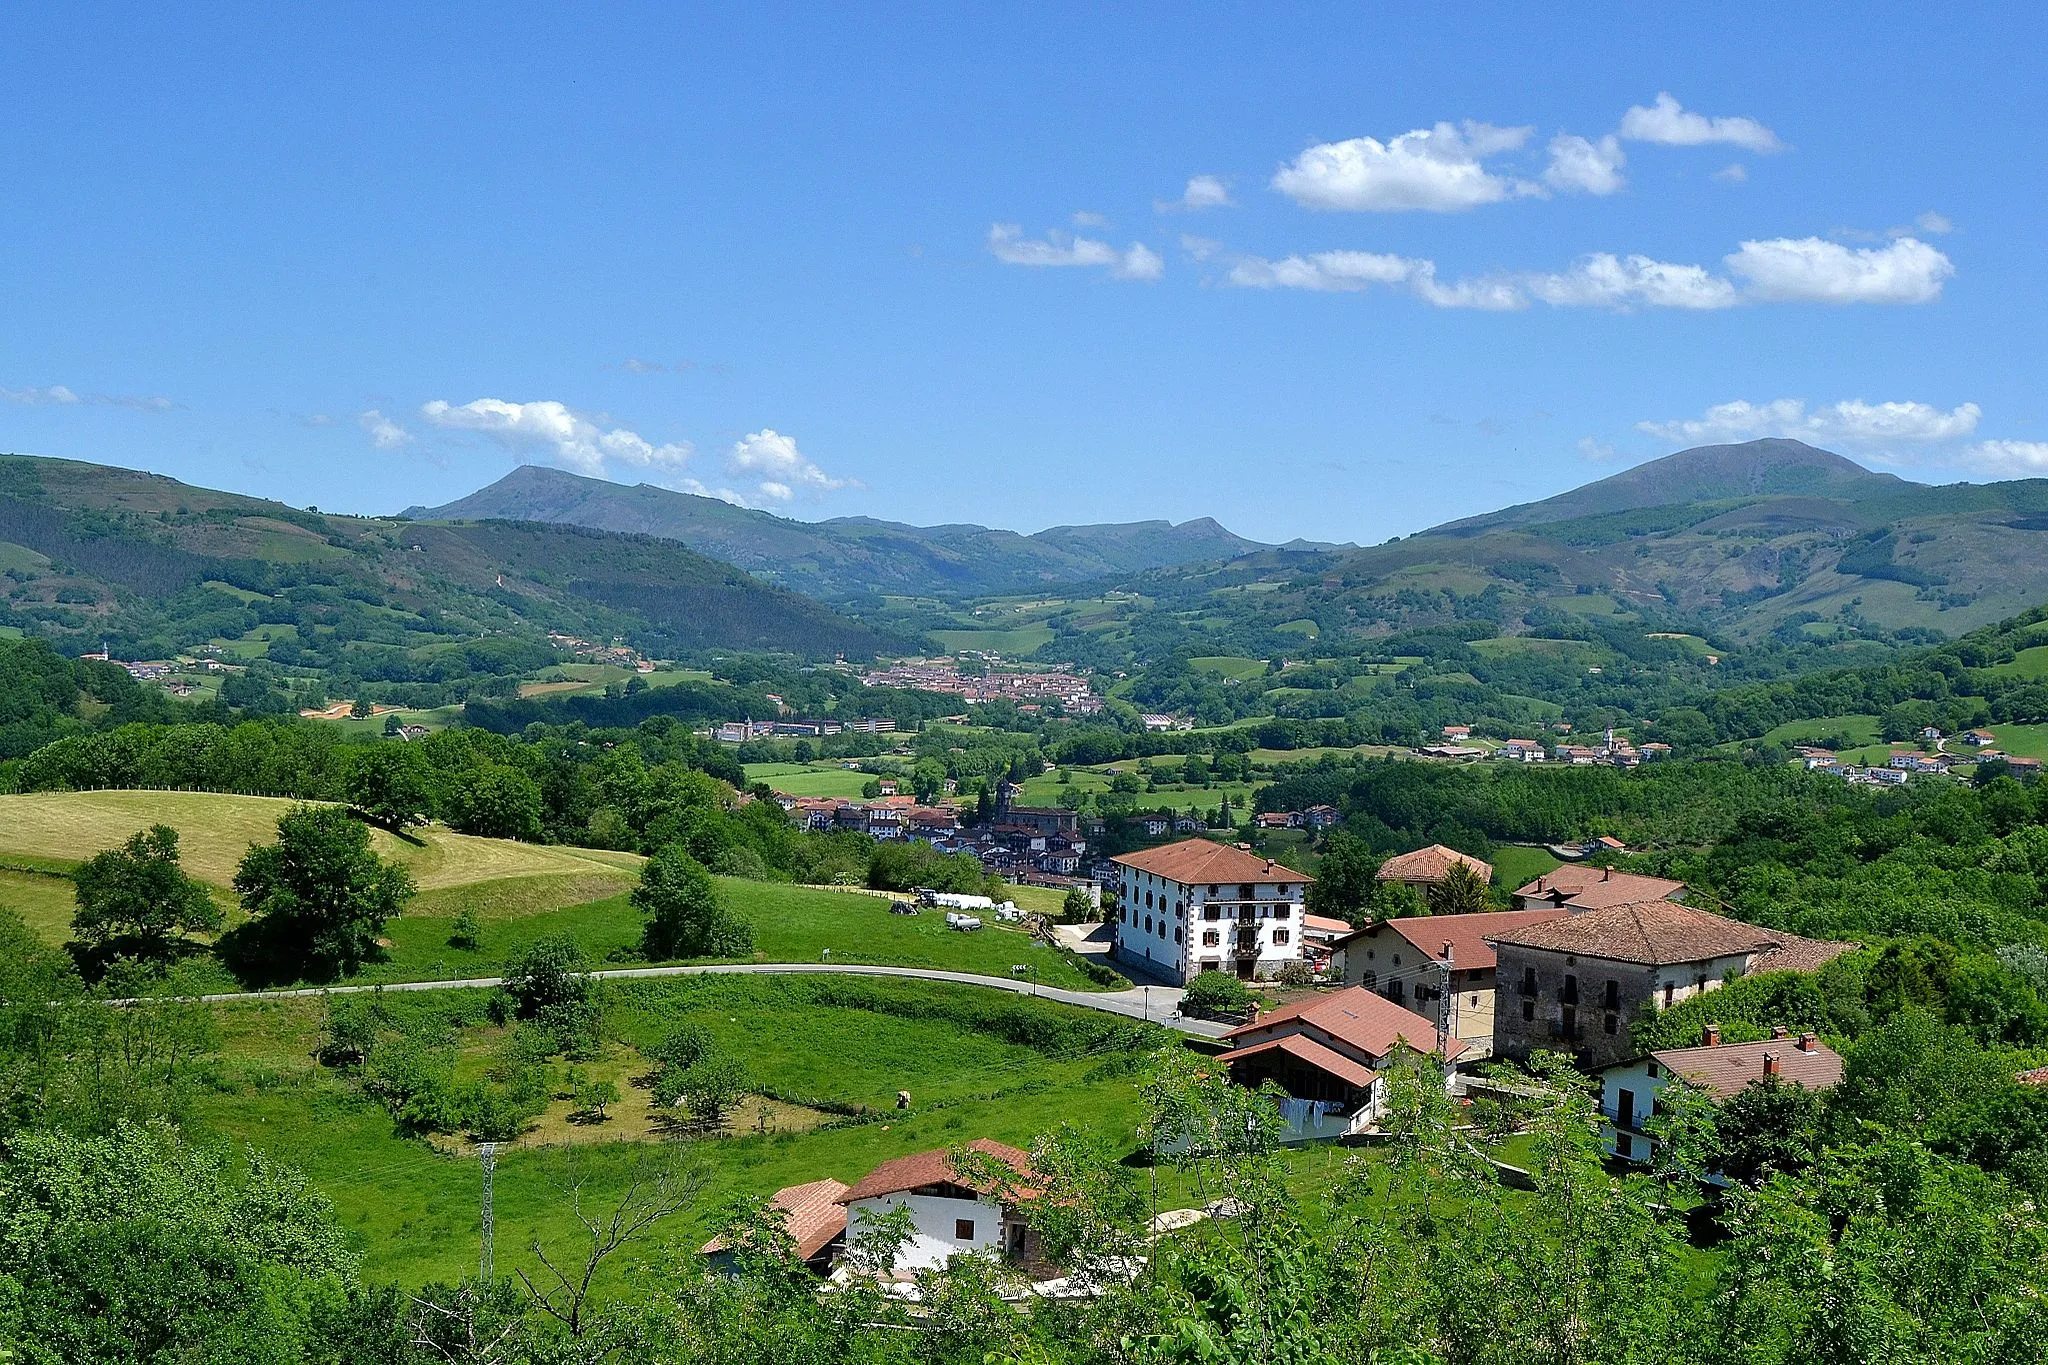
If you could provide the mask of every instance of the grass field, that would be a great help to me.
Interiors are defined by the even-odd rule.
[[[875,779],[872,775],[855,770],[847,770],[835,764],[803,765],[780,763],[746,765],[748,781],[766,781],[773,790],[800,797],[860,799],[866,783]]]
[[[2037,645],[2018,652],[2012,660],[1994,667],[1990,671],[1997,675],[2036,681],[2048,678],[2048,645]]]
[[[2048,759],[2048,725],[2003,724],[1991,727],[1997,739],[1996,747],[2014,756]],[[1968,746],[1950,745],[1956,757],[1965,759],[1973,752]]]
[[[1789,722],[1771,729],[1762,738],[1767,742],[1786,745],[1811,743],[1821,738],[1840,735],[1848,737],[1853,746],[1866,746],[1881,743],[1877,716],[1864,714],[1846,714]]]
[[[1031,653],[1054,638],[1053,629],[1041,624],[1033,624],[1005,630],[937,630],[928,632],[946,652],[974,651],[996,653],[1009,658],[1017,658]]]
[[[1263,675],[1266,668],[1266,661],[1242,656],[1202,656],[1188,659],[1189,666],[1197,670],[1217,673],[1227,678],[1248,679]]]
[[[655,1040],[678,1022],[698,1022],[742,1059],[752,1084],[782,1097],[882,1110],[881,1120],[789,1131],[790,1109],[779,1107],[779,1132],[653,1144],[608,1139],[635,1131],[630,1099],[610,1124],[578,1130],[574,1146],[517,1145],[499,1153],[494,1202],[500,1274],[530,1262],[529,1241],[567,1247],[577,1232],[559,1184],[580,1177],[587,1205],[615,1199],[636,1166],[653,1156],[684,1160],[701,1171],[704,1187],[688,1212],[663,1225],[607,1271],[607,1284],[702,1242],[728,1200],[830,1175],[850,1183],[888,1157],[988,1136],[1022,1145],[1070,1119],[1130,1148],[1139,1118],[1135,1077],[1106,1058],[1049,1056],[953,1018],[931,1017],[934,1007],[986,1008],[987,994],[974,988],[916,983],[917,1017],[824,1003],[805,984],[769,979],[726,978],[615,984],[606,989],[608,1031],[617,1039],[589,1072],[620,1077],[622,1093],[646,1067],[627,1045]],[[316,1001],[217,1006],[229,1066],[200,1106],[203,1127],[290,1158],[331,1199],[364,1252],[369,1275],[410,1285],[474,1273],[478,1251],[477,1166],[464,1155],[396,1135],[391,1118],[310,1059],[321,1013]],[[458,1076],[482,1069],[502,1040],[501,1030],[463,1029]],[[1005,998],[1016,1013],[1058,1020],[1080,1014],[1054,1004]],[[881,996],[911,996],[910,983],[873,983]],[[897,1089],[910,1090],[914,1107],[900,1116],[893,1109]],[[568,1136],[560,1123],[544,1122],[541,1136]],[[449,998],[438,992],[408,999],[407,1006]]]
[[[1503,890],[1510,891],[1557,868],[1562,862],[1545,849],[1519,846],[1497,847],[1489,860],[1495,869],[1495,884]]]

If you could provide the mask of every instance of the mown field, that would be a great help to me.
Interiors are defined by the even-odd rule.
[[[860,799],[866,783],[875,779],[871,774],[843,768],[836,763],[823,764],[764,763],[746,765],[746,774],[750,782],[763,780],[775,791],[801,797]]]
[[[405,863],[421,888],[404,915],[386,925],[386,960],[368,964],[359,979],[367,983],[494,976],[511,955],[545,935],[568,935],[598,964],[628,960],[640,940],[641,920],[628,899],[641,859],[631,854],[475,838],[429,827],[404,840],[373,831],[377,851]],[[157,821],[179,829],[185,870],[212,885],[232,924],[238,919],[229,885],[240,858],[253,843],[269,841],[290,801],[201,793],[91,792],[0,796],[0,900],[54,943],[68,936],[72,907],[69,866]],[[992,923],[974,934],[948,930],[939,912],[897,917],[880,897],[720,877],[716,879],[726,903],[754,928],[756,962],[834,961],[932,968],[1008,977],[1021,964],[1042,983],[1076,989],[1096,989],[1066,958],[1013,928]],[[174,980],[180,990],[226,991],[237,984],[218,963],[202,958],[182,963]],[[449,944],[456,919],[467,910],[481,925],[477,948]]]

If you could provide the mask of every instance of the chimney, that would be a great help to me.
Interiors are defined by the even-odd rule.
[[[1796,1046],[1803,1052],[1812,1053],[1817,1049],[1817,1036],[1812,1030],[1801,1034],[1797,1040]]]
[[[1709,1023],[1704,1026],[1703,1035],[1703,1045],[1709,1047],[1719,1046],[1721,1039],[1721,1029],[1719,1023]]]
[[[1762,1059],[1763,1075],[1767,1077],[1776,1077],[1779,1073],[1779,1060],[1777,1054],[1770,1052],[1765,1052]]]
[[[1452,942],[1447,940],[1443,944],[1440,956],[1447,963],[1453,960],[1453,946]]]
[[[1789,1037],[1789,1031],[1787,1027],[1782,1025],[1777,1025],[1771,1027],[1771,1038],[1774,1040],[1782,1040]]]

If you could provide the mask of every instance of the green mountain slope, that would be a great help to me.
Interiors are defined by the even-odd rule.
[[[340,646],[422,649],[444,639],[560,631],[600,640],[622,634],[650,652],[676,653],[709,648],[774,649],[814,656],[871,654],[884,645],[906,646],[803,596],[773,587],[669,540],[528,523],[444,525],[325,515],[243,495],[189,486],[163,476],[72,461],[4,456],[0,465],[0,623],[62,643],[110,640],[128,657],[161,655],[258,622],[341,629]]]
[[[1032,535],[968,524],[920,527],[862,517],[807,523],[645,484],[630,487],[528,464],[472,495],[440,507],[408,509],[407,517],[438,521],[501,519],[568,524],[669,538],[783,586],[828,600],[879,594],[960,596],[1002,593],[1181,564],[1226,559],[1267,547],[1235,535],[1211,519],[1055,527]]]

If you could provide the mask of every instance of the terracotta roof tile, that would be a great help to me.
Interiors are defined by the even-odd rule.
[[[950,1163],[950,1149],[941,1148],[897,1158],[880,1164],[856,1185],[839,1196],[837,1202],[842,1205],[937,1184],[964,1184]],[[1012,1167],[1023,1179],[1031,1176],[1029,1155],[1020,1149],[988,1139],[976,1139],[964,1144],[967,1149],[992,1156]]]
[[[1441,881],[1455,863],[1465,863],[1483,881],[1491,880],[1492,866],[1486,862],[1442,845],[1436,844],[1389,858],[1379,868],[1378,879],[1385,881]]]
[[[1312,882],[1313,878],[1237,848],[1197,837],[1152,849],[1117,856],[1110,861],[1187,885],[1207,883]]]
[[[1387,921],[1384,925],[1427,956],[1441,960],[1446,942],[1451,946],[1454,969],[1477,970],[1495,968],[1498,958],[1488,938],[1514,929],[1562,917],[1569,912],[1561,909],[1477,913],[1460,915],[1406,917]]]
[[[1814,940],[1791,934],[1773,932],[1775,945],[1759,954],[1751,963],[1751,972],[1784,971],[1814,971],[1860,946],[1856,942]]]
[[[1626,902],[1670,899],[1687,889],[1684,882],[1590,866],[1566,864],[1516,889],[1515,897],[1562,899],[1586,909],[1597,909]]]
[[[2048,1065],[2019,1072],[2015,1077],[2016,1083],[2031,1085],[2048,1085]]]
[[[1231,1040],[1251,1036],[1296,1019],[1377,1059],[1385,1056],[1399,1042],[1426,1053],[1435,1050],[1435,1024],[1359,985],[1325,995],[1316,995],[1269,1011],[1253,1022],[1231,1030],[1223,1036]],[[1454,1056],[1465,1047],[1455,1039],[1450,1041],[1450,1055]]]
[[[1670,965],[1751,954],[1786,940],[1787,936],[1661,899],[1622,904],[1603,909],[1578,912],[1491,936],[1498,943],[1650,965]]]
[[[771,1197],[770,1204],[782,1212],[784,1226],[795,1243],[798,1256],[807,1260],[846,1230],[847,1211],[840,1201],[850,1187],[830,1177],[822,1180],[783,1188]],[[716,1237],[701,1248],[702,1254],[708,1255],[727,1249],[724,1237]]]
[[[1372,1069],[1302,1035],[1289,1035],[1224,1053],[1222,1059],[1226,1066],[1233,1066],[1243,1060],[1277,1051],[1283,1052],[1317,1069],[1333,1075],[1351,1085],[1362,1088],[1370,1085],[1375,1075]]]
[[[1812,1090],[1828,1089],[1840,1083],[1844,1072],[1843,1058],[1821,1043],[1814,1043],[1811,1051],[1804,1050],[1790,1037],[1753,1042],[1658,1051],[1651,1054],[1658,1064],[1684,1079],[1705,1088],[1723,1100],[1731,1097],[1764,1076],[1764,1060],[1767,1054],[1776,1058],[1779,1076],[1784,1082]]]

